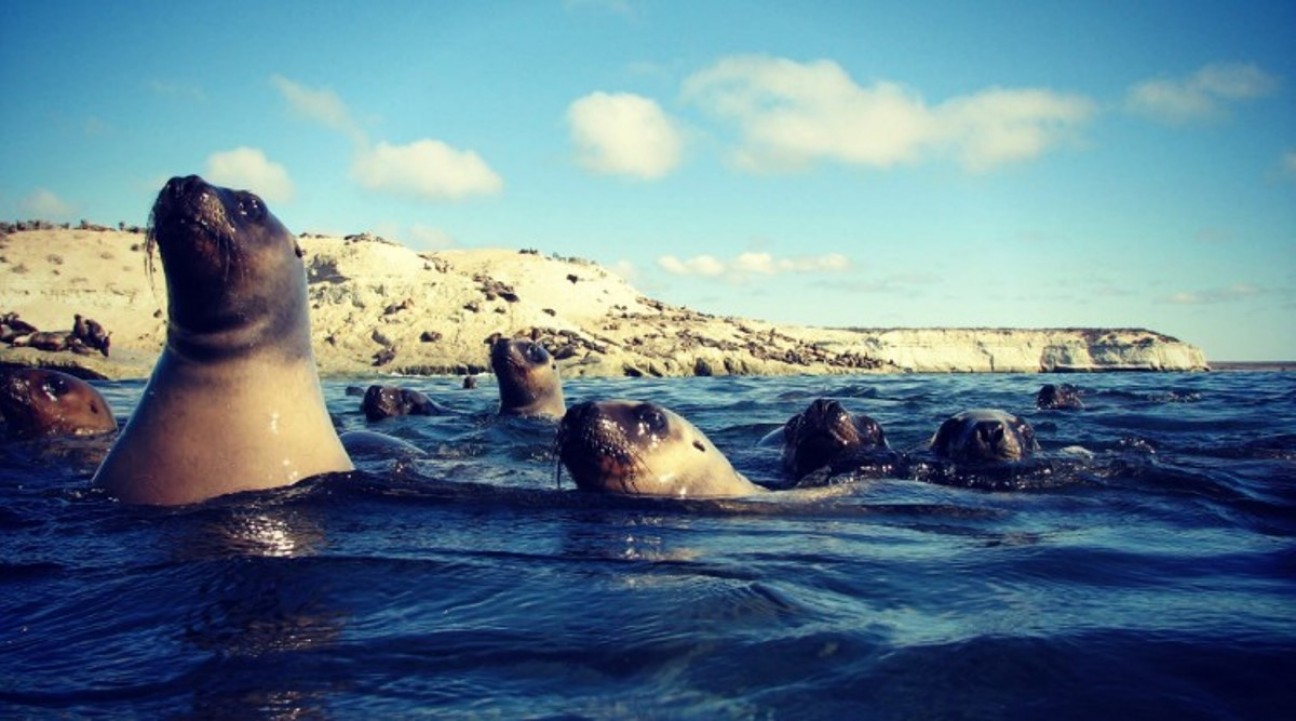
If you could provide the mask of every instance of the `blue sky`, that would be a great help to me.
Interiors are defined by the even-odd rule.
[[[7,101],[0,117],[0,217],[144,224],[153,198],[167,177],[191,173],[260,192],[287,226],[298,232],[376,232],[415,248],[514,247],[593,259],[622,273],[646,294],[708,312],[825,326],[1145,326],[1200,345],[1213,360],[1296,359],[1296,2],[661,2],[611,1],[294,3],[236,1],[219,3],[0,2],[0,86]]]

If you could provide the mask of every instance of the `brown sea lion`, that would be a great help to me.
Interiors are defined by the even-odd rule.
[[[665,496],[683,498],[745,496],[766,491],[743,477],[700,430],[679,415],[656,404],[621,400],[580,403],[567,411],[560,424],[556,442],[557,456],[580,489],[633,495]]]
[[[372,385],[365,392],[361,407],[368,420],[375,421],[391,417],[409,415],[439,415],[447,412],[445,408],[436,403],[420,392],[393,386]]]
[[[73,336],[68,332],[38,331],[27,335],[15,338],[11,343],[16,347],[30,347],[49,352],[61,352],[69,349],[69,345]]]
[[[525,338],[498,338],[491,345],[490,356],[491,364],[498,381],[500,400],[499,414],[505,415],[540,416],[558,419],[567,411],[556,362],[550,353],[540,344]]]
[[[109,356],[111,342],[110,335],[101,324],[91,318],[86,318],[79,314],[75,314],[72,336],[87,348],[98,351],[105,357]]]
[[[11,369],[0,375],[0,412],[6,423],[8,436],[12,438],[32,438],[94,435],[116,431],[117,425],[111,407],[101,394],[86,381],[58,371],[32,368]]]
[[[879,423],[867,415],[849,413],[838,401],[820,398],[815,400],[803,411],[791,417],[782,428],[782,462],[786,473],[797,481],[817,470],[827,468],[832,472],[845,471],[865,460],[870,452],[881,451],[888,448],[883,429]]]
[[[338,437],[324,403],[311,345],[304,265],[296,240],[255,194],[211,186],[197,176],[169,180],[156,199],[147,246],[159,249],[169,297],[167,340],[140,402],[94,479],[126,503],[165,505],[192,503],[229,493],[285,486],[317,474],[352,470],[352,464]]]
[[[1083,409],[1084,405],[1081,399],[1079,390],[1071,384],[1064,383],[1058,385],[1046,384],[1039,390],[1036,396],[1036,406],[1040,409]]]
[[[959,413],[944,421],[929,444],[932,451],[958,463],[988,463],[1008,461],[1019,461],[1032,455],[1038,448],[1033,428],[1022,418],[997,409],[973,409]]]

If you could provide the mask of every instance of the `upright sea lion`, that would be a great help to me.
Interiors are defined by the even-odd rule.
[[[491,364],[498,381],[500,400],[499,413],[505,415],[540,416],[557,419],[562,417],[566,409],[561,383],[556,362],[550,353],[540,344],[525,338],[498,338],[492,343],[490,353]]]
[[[944,421],[932,439],[930,446],[932,451],[958,463],[989,463],[1007,461],[1018,461],[1031,456],[1038,447],[1033,428],[1024,420],[1017,416],[997,409],[974,409],[959,413]]]
[[[365,392],[361,407],[368,420],[375,421],[395,416],[414,415],[439,415],[447,412],[445,408],[436,403],[420,392],[393,386],[372,385]]]
[[[282,487],[317,474],[352,470],[352,463],[338,438],[324,403],[310,340],[305,271],[296,239],[254,194],[211,186],[197,176],[169,180],[154,204],[147,249],[159,248],[169,296],[167,342],[136,409],[94,479],[126,503],[169,505],[191,503],[234,492]]]
[[[557,455],[580,489],[634,495],[685,497],[731,497],[749,495],[767,490],[752,483],[734,469],[728,460],[701,431],[679,415],[655,404],[620,400],[580,403],[567,411],[560,424],[556,442]]]
[[[849,413],[838,401],[819,398],[815,400],[803,411],[791,417],[782,428],[782,460],[785,472],[796,481],[817,470],[827,468],[831,474],[852,470],[868,461],[869,454],[887,450],[888,446],[883,429],[879,423],[867,415]]]
[[[0,375],[0,413],[6,422],[7,434],[12,438],[30,438],[93,435],[116,431],[117,425],[111,407],[101,394],[86,381],[57,371],[33,368],[12,369]]]
[[[1078,388],[1070,384],[1064,383],[1059,385],[1044,384],[1036,395],[1036,406],[1040,409],[1080,409],[1084,408]]]

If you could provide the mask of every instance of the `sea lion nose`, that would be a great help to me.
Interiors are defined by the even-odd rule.
[[[205,188],[207,184],[199,175],[190,175],[182,177],[174,177],[169,180],[164,190],[166,194],[176,198],[182,198],[190,195]]]
[[[567,410],[562,421],[562,426],[569,427],[587,422],[598,414],[598,410],[596,404],[591,401],[587,401],[572,406]]]

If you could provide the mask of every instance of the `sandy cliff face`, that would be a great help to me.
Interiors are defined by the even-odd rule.
[[[494,333],[531,335],[545,343],[559,358],[565,375],[687,375],[882,372],[1003,372],[1206,369],[1203,353],[1192,346],[1147,330],[883,329],[846,330],[777,325],[755,320],[716,317],[646,298],[615,274],[590,263],[507,250],[457,250],[423,253],[365,236],[348,238],[303,237],[317,361],[325,374],[389,372],[432,374],[481,372],[487,369],[487,341]],[[74,365],[107,377],[146,376],[165,338],[166,287],[159,267],[152,282],[146,273],[143,234],[112,231],[41,230],[15,233],[0,240],[0,312],[13,311],[43,330],[70,330],[75,312],[97,319],[112,333],[112,359],[0,347],[0,362]]]

